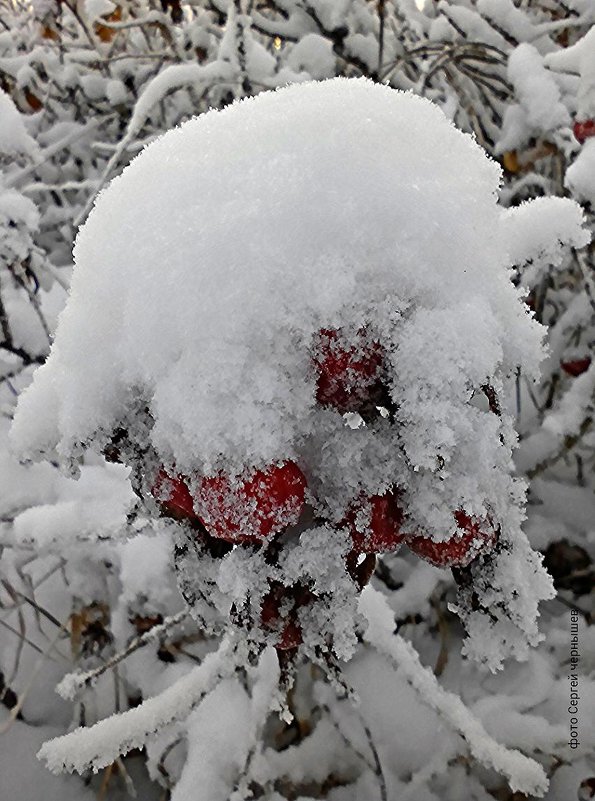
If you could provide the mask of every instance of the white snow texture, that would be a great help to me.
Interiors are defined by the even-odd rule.
[[[159,453],[185,469],[212,467],[219,458],[256,463],[291,454],[313,423],[314,384],[309,352],[313,335],[320,327],[367,326],[396,358],[402,371],[392,379],[395,399],[414,390],[418,400],[436,383],[424,364],[406,364],[431,347],[431,359],[448,364],[457,392],[519,362],[533,372],[540,355],[541,332],[516,302],[507,274],[506,244],[499,235],[498,168],[469,137],[457,131],[431,102],[362,80],[337,79],[270,92],[192,120],[151,144],[100,197],[75,246],[76,265],[69,302],[60,320],[52,354],[19,404],[13,434],[21,452],[68,455],[100,432],[109,433],[130,405],[132,388],[147,400],[156,423],[151,437]],[[435,408],[420,403],[419,415],[434,429]],[[435,338],[448,340],[457,353],[443,352]]]
[[[455,535],[454,509],[491,521],[498,528],[501,550],[485,578],[479,598],[495,611],[491,617],[459,607],[471,636],[466,651],[496,670],[506,654],[526,659],[528,645],[537,643],[537,600],[551,595],[552,585],[521,531],[524,484],[512,477],[513,418],[504,405],[503,384],[521,367],[526,375],[535,375],[542,355],[542,329],[527,312],[509,276],[513,253],[527,258],[552,249],[558,237],[578,241],[582,217],[571,213],[553,236],[543,227],[526,242],[496,202],[501,170],[470,137],[458,131],[432,102],[364,80],[333,79],[265,93],[187,122],[148,146],[100,196],[76,242],[73,282],[50,355],[20,399],[11,435],[21,453],[33,458],[56,455],[65,462],[87,445],[101,446],[120,425],[143,447],[149,443],[162,463],[189,475],[295,459],[305,473],[314,504],[336,525],[360,492],[381,493],[396,485],[402,493],[409,529],[443,540]],[[336,411],[318,406],[312,352],[318,331],[331,328],[350,334],[363,330],[383,345],[395,418],[352,430]],[[501,414],[487,410],[477,400],[488,383],[500,398]],[[138,408],[148,408],[152,429],[135,422]],[[532,228],[539,224],[539,208],[525,217]]]

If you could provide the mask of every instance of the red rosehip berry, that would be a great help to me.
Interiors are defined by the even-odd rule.
[[[585,140],[591,137],[595,137],[595,119],[588,119],[583,121],[575,121],[573,125],[573,133],[575,138],[580,144],[584,144]]]
[[[363,497],[353,502],[350,506],[343,524],[347,526],[351,535],[354,551],[361,553],[378,553],[397,550],[404,538],[400,533],[400,529],[404,520],[404,513],[398,501],[398,492],[390,491],[381,496],[377,495],[368,498]]]
[[[441,542],[435,542],[430,538],[422,536],[407,537],[406,541],[409,548],[420,557],[438,567],[463,567],[467,565],[479,554],[491,550],[496,542],[497,534],[490,522],[486,520],[480,522],[473,519],[460,509],[453,514],[458,526],[464,533],[459,537],[455,536],[449,540]]]
[[[525,296],[523,300],[525,304],[531,311],[535,311],[535,300],[536,302],[535,293],[532,291]]]
[[[170,476],[162,466],[158,472],[154,483],[151,489],[151,494],[159,504],[163,512],[177,519],[181,519],[196,518],[193,505],[193,499],[183,476]]]
[[[591,357],[588,356],[583,358],[564,361],[561,362],[561,367],[564,371],[564,372],[573,377],[577,377],[587,371],[591,364]]]
[[[312,602],[315,596],[309,589],[299,584],[289,587],[275,581],[270,583],[271,587],[262,599],[260,619],[261,628],[266,632],[276,634],[275,647],[279,650],[287,650],[296,648],[303,642],[302,629],[298,617],[298,610]]]
[[[342,413],[355,412],[382,395],[384,371],[384,355],[382,347],[378,341],[370,340],[365,329],[361,329],[354,335],[347,339],[341,330],[329,329],[321,329],[314,351],[313,361],[318,373],[316,393],[316,398],[321,405],[331,407]]]
[[[286,461],[279,464],[273,464],[261,470],[255,470],[247,475],[231,476],[221,472],[216,475],[200,479],[194,497],[194,508],[203,525],[212,536],[234,543],[261,541],[297,523],[302,511],[307,483],[304,474],[293,461]]]

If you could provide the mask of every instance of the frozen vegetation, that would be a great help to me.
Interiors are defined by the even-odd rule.
[[[0,6],[0,345],[0,474],[2,775],[12,797],[76,799],[170,798],[175,801],[426,799],[588,799],[595,771],[592,598],[595,521],[593,200],[595,196],[595,11],[588,0],[520,5],[504,0],[444,0],[440,3],[286,2],[258,7],[238,2],[102,2]],[[570,713],[570,691],[580,685],[580,706]]]

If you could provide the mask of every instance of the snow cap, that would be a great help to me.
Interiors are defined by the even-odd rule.
[[[541,354],[541,329],[522,309],[508,275],[510,264],[497,201],[501,170],[469,135],[461,134],[432,102],[364,79],[335,79],[269,91],[191,120],[152,143],[102,192],[77,238],[72,286],[50,355],[19,402],[12,437],[21,454],[69,457],[81,444],[102,443],[141,398],[155,422],[149,437],[160,456],[184,470],[211,469],[222,460],[257,465],[272,459],[293,458],[326,412],[317,408],[311,350],[314,335],[322,328],[363,329],[381,341],[393,366],[391,393],[422,438],[410,442],[409,457],[421,466],[440,445],[447,450],[459,441],[450,403],[464,414],[473,387],[522,365],[534,371]]]

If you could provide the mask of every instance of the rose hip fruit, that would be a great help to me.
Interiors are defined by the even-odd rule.
[[[595,119],[588,119],[583,121],[575,121],[573,125],[573,133],[575,138],[580,144],[584,144],[585,140],[591,137],[595,137]]]
[[[409,548],[420,557],[438,567],[463,567],[469,564],[476,556],[493,548],[496,542],[497,534],[490,522],[486,520],[480,521],[474,520],[461,510],[457,510],[454,514],[458,527],[465,533],[459,537],[455,536],[449,540],[441,542],[435,542],[431,538],[421,536],[407,537],[406,541]]]
[[[317,373],[316,399],[321,405],[331,407],[342,413],[357,411],[373,402],[376,397],[381,398],[383,392],[384,364],[384,353],[380,343],[369,339],[364,328],[348,338],[340,329],[322,329],[318,335],[318,341],[315,346],[313,360]]]
[[[367,498],[363,497],[353,502],[349,508],[343,524],[347,526],[350,532],[354,550],[360,553],[379,553],[397,550],[404,539],[400,532],[404,519],[404,513],[398,501],[398,492],[390,491],[381,496],[375,495]]]
[[[583,358],[564,361],[561,362],[561,367],[564,371],[564,372],[573,377],[577,377],[587,371],[591,364],[591,358],[587,356]]]
[[[262,629],[267,632],[276,634],[275,648],[279,650],[288,650],[296,648],[302,643],[302,629],[298,619],[298,610],[312,602],[315,597],[308,588],[298,584],[291,587],[287,587],[276,581],[272,581],[270,590],[264,595],[262,600],[260,622]]]
[[[170,476],[162,466],[158,472],[154,483],[151,489],[151,494],[159,504],[162,510],[168,515],[177,519],[197,518],[193,506],[193,499],[183,476]]]
[[[287,461],[237,476],[231,476],[222,472],[210,477],[200,478],[194,497],[194,507],[200,520],[211,535],[233,543],[262,541],[297,523],[303,508],[307,482],[302,472],[294,462]]]

